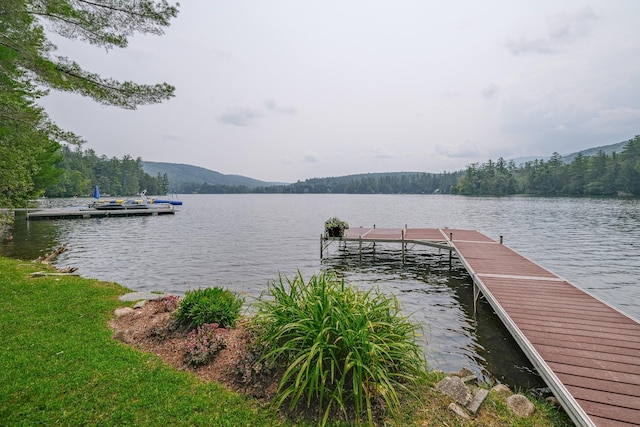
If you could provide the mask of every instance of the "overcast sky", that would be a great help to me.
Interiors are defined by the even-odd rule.
[[[566,154],[595,146],[625,141],[640,133],[640,0],[433,1],[379,1],[181,0],[180,14],[163,36],[135,36],[128,48],[110,51],[55,38],[59,54],[67,55],[88,69],[110,77],[142,83],[168,82],[176,86],[176,97],[162,104],[131,111],[102,106],[75,95],[53,93],[42,101],[52,118],[62,127],[80,134],[98,155],[140,157],[144,160],[191,164],[227,174],[238,174],[266,181],[292,182],[314,177],[341,176],[355,173],[409,171],[438,172],[464,169],[469,163],[536,155]]]

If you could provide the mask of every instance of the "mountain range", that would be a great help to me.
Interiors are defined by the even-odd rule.
[[[172,185],[178,187],[184,184],[194,183],[227,186],[244,186],[249,188],[264,187],[269,187],[279,185],[285,185],[288,183],[272,182],[267,182],[244,176],[229,174],[225,174],[197,166],[175,163],[143,161],[143,170],[149,175],[154,176],[167,174],[167,176]],[[596,154],[601,151],[608,155],[614,152],[620,152],[628,141],[591,148],[562,156],[562,160],[566,163],[570,163],[580,152],[585,156],[591,156]],[[518,165],[537,159],[547,160],[550,157],[521,157],[512,160]]]

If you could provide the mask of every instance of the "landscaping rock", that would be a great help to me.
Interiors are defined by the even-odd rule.
[[[491,389],[494,391],[500,394],[511,394],[511,391],[507,385],[503,384],[497,384]]]
[[[471,400],[473,396],[469,389],[459,377],[455,376],[450,376],[445,378],[436,384],[436,389],[440,392],[452,398],[460,404],[466,406]]]
[[[148,300],[140,300],[142,301],[138,301],[133,307],[135,309],[139,309],[145,306],[148,302]]]
[[[484,401],[488,395],[489,391],[485,389],[479,389],[473,398],[466,407],[474,416],[477,413],[481,405]]]
[[[507,398],[506,402],[508,407],[518,416],[524,418],[530,417],[535,411],[534,405],[530,402],[528,398],[520,394],[515,394]]]
[[[122,308],[117,308],[114,312],[114,316],[117,318],[123,317],[131,314],[134,313],[134,309],[130,307],[120,307]]]
[[[471,418],[465,411],[465,410],[455,403],[451,403],[448,407],[449,411],[450,410],[460,417],[467,420],[471,420]]]
[[[121,301],[142,301],[140,300],[153,301],[160,300],[169,294],[162,293],[141,292],[133,292],[120,296],[119,299]]]

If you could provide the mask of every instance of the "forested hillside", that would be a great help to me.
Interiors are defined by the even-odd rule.
[[[62,172],[58,183],[48,188],[44,194],[48,197],[68,197],[92,194],[94,186],[98,185],[102,194],[109,195],[129,196],[138,194],[143,190],[147,190],[147,194],[162,195],[167,193],[169,186],[167,175],[160,175],[153,177],[143,171],[141,158],[134,159],[126,154],[122,159],[114,158],[109,159],[105,155],[98,157],[93,150],[82,151],[78,148],[72,151],[69,147],[63,146],[61,150],[62,160],[57,166]]]
[[[146,189],[149,194],[159,195],[168,193],[220,194],[237,193],[295,193],[400,194],[437,194],[488,195],[499,196],[517,194],[544,196],[615,196],[619,195],[640,196],[640,136],[613,146],[600,147],[592,157],[581,153],[563,157],[556,152],[547,160],[534,160],[517,167],[514,161],[498,160],[471,164],[464,171],[436,173],[408,172],[375,173],[311,179],[290,184],[275,184],[236,175],[226,175],[196,166],[154,162],[144,162],[139,158],[134,159],[127,155],[121,159],[99,156],[92,150],[83,151],[62,147],[60,154],[62,160],[57,166],[61,176],[58,184],[49,187],[46,192],[47,197],[65,197],[91,194],[94,185],[98,185],[103,194],[120,195],[134,195]],[[620,151],[609,149],[618,146]]]
[[[325,178],[314,178],[284,186],[278,186],[258,189],[259,192],[278,193],[336,193],[359,194],[416,194],[449,193],[451,188],[459,179],[461,172],[455,172],[451,173],[445,172],[437,174],[417,172],[398,172],[394,173],[380,173],[364,174]]]
[[[526,194],[544,196],[640,196],[640,135],[622,144],[622,151],[608,154],[602,149],[590,157],[579,152],[570,163],[563,162],[562,157],[555,152],[549,160],[536,160],[525,163],[522,167],[517,167],[513,161],[508,162],[501,158],[496,161],[489,160],[485,163],[476,163],[469,165],[461,178],[451,191],[454,193],[468,195],[497,195]]]
[[[202,184],[213,186],[242,187],[252,188],[266,186],[275,185],[274,184],[243,176],[237,175],[228,175],[215,171],[196,166],[184,164],[157,162],[143,161],[143,168],[145,172],[152,176],[163,175],[167,174],[171,187],[169,191],[179,193],[187,193],[198,192]]]

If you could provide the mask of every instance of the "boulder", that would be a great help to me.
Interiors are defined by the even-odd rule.
[[[498,393],[499,394],[504,394],[506,395],[511,394],[511,391],[507,385],[503,384],[497,384],[491,389],[494,391]]]
[[[466,420],[471,420],[471,418],[465,411],[465,410],[455,403],[451,403],[448,407],[449,411],[450,410],[460,417]]]
[[[114,312],[114,316],[117,318],[123,317],[131,314],[134,313],[134,309],[130,307],[119,307],[121,308],[117,308]]]
[[[458,403],[465,406],[472,400],[473,396],[470,390],[460,378],[456,376],[450,376],[445,378],[435,385],[436,390],[454,399]]]
[[[519,394],[514,394],[506,399],[507,406],[518,416],[524,418],[530,417],[535,411],[535,407],[526,396]]]
[[[148,300],[140,300],[142,301],[138,301],[133,307],[135,309],[140,309],[144,307],[148,302]]]

